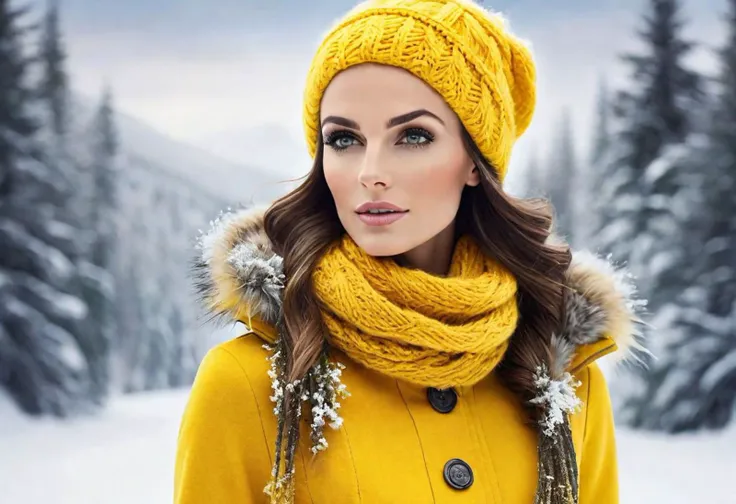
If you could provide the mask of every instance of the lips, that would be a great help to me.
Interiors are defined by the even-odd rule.
[[[366,202],[358,206],[355,211],[359,214],[380,214],[396,212],[403,213],[408,212],[408,210],[402,208],[392,203],[384,201],[376,201],[374,202]]]
[[[370,213],[362,213],[357,215],[364,224],[371,226],[386,226],[395,222],[407,215],[408,212],[402,212]]]
[[[385,226],[393,223],[405,216],[409,211],[388,202],[380,201],[378,202],[366,202],[356,208],[356,212],[361,220],[361,221],[370,226]]]

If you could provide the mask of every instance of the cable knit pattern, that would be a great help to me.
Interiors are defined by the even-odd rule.
[[[475,384],[489,374],[503,357],[518,321],[517,286],[514,276],[500,264],[484,255],[472,238],[463,236],[457,243],[447,277],[436,276],[420,270],[400,267],[391,259],[371,257],[363,251],[346,235],[325,254],[313,274],[314,289],[323,307],[322,315],[330,335],[331,343],[357,361],[384,374],[420,385],[442,388]]]
[[[489,12],[472,2],[464,0],[370,0],[360,4],[351,11],[330,31],[317,51],[307,77],[304,105],[304,124],[310,156],[316,153],[322,96],[330,81],[341,71],[360,63],[378,63],[403,68],[427,83],[441,95],[458,116],[485,157],[497,169],[500,180],[505,178],[513,145],[530,124],[536,101],[536,70],[531,53],[524,43],[509,32],[500,16]]]

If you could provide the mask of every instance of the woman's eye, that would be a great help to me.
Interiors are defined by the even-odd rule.
[[[400,143],[414,147],[415,146],[419,147],[427,145],[433,141],[433,135],[427,131],[422,129],[411,129],[406,131]]]
[[[339,148],[346,148],[354,144],[355,139],[351,137],[347,136],[343,136],[338,138],[334,140],[334,145]]]
[[[425,142],[429,140],[423,135],[419,134],[410,134],[405,137],[408,144],[417,144]]]
[[[339,133],[334,133],[327,136],[324,143],[329,146],[335,150],[339,151],[344,150],[353,145],[358,144],[358,140],[354,136],[350,134],[343,133],[337,132]]]

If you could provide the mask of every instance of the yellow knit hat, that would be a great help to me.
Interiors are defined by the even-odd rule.
[[[304,98],[304,123],[309,153],[313,158],[316,152],[322,95],[329,83],[340,71],[361,63],[378,63],[403,68],[424,81],[439,93],[458,116],[485,157],[497,170],[501,180],[505,179],[513,143],[527,129],[532,117],[536,100],[535,78],[536,70],[531,53],[524,43],[508,32],[501,17],[485,10],[469,0],[368,0],[358,5],[341,19],[327,35],[317,51],[308,74]]]

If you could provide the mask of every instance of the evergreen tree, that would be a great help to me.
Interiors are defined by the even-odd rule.
[[[116,159],[118,148],[118,143],[114,120],[114,114],[111,91],[107,86],[103,91],[101,101],[92,123],[91,134],[91,171],[93,175],[93,193],[90,211],[90,226],[95,231],[96,239],[92,249],[92,263],[106,269],[110,269],[110,259],[109,254],[113,247],[113,222],[112,217],[118,205],[116,183]]]
[[[572,133],[571,119],[569,110],[565,109],[561,118],[557,137],[553,145],[551,161],[547,167],[547,192],[554,206],[556,215],[556,232],[566,238],[568,242],[574,242],[575,195],[577,191],[576,164]]]
[[[78,196],[81,184],[79,167],[70,154],[68,147],[68,135],[70,128],[68,79],[65,68],[66,58],[60,32],[58,6],[56,1],[50,0],[43,20],[38,61],[40,65],[40,75],[36,91],[40,106],[40,117],[42,121],[42,127],[39,131],[38,140],[45,157],[45,162],[53,172],[57,187],[56,193],[59,200],[54,202],[59,207],[58,217],[68,224],[78,228],[84,228],[81,221],[81,202]],[[78,240],[76,248],[83,248]],[[75,255],[81,255],[80,251],[76,250]]]
[[[57,228],[64,226],[66,242],[58,245],[74,264],[76,273],[69,283],[57,287],[83,299],[88,308],[88,315],[73,333],[85,358],[90,378],[89,398],[98,405],[103,403],[107,395],[109,383],[109,328],[102,322],[104,318],[99,309],[111,295],[111,275],[93,261],[94,246],[98,239],[98,233],[89,218],[91,199],[94,179],[89,169],[84,169],[81,159],[73,155],[72,147],[76,145],[71,116],[69,83],[66,71],[66,56],[60,28],[58,1],[49,0],[43,23],[39,57],[40,77],[37,85],[41,111],[45,123],[40,136],[46,163],[62,182],[57,187],[62,200],[58,203],[57,216]]]
[[[604,212],[606,211],[605,203],[612,198],[607,194],[609,175],[611,147],[611,105],[608,91],[605,80],[601,77],[596,102],[594,134],[589,155],[587,161],[587,173],[581,173],[581,179],[583,187],[578,196],[582,201],[576,213],[579,217],[578,222],[579,243],[588,246],[592,243],[596,243],[596,233],[602,226]]]
[[[110,385],[109,360],[116,328],[114,266],[112,262],[111,253],[115,246],[115,229],[114,214],[117,204],[116,177],[117,143],[114,122],[111,91],[106,88],[103,93],[100,105],[92,121],[90,132],[89,172],[91,176],[89,211],[87,218],[91,238],[87,262],[82,269],[84,297],[90,307],[90,322],[95,334],[84,346],[90,359],[90,370],[94,386],[93,395],[99,402],[105,398]]]
[[[40,55],[43,66],[43,71],[39,88],[40,95],[49,109],[50,113],[50,126],[53,133],[58,137],[65,137],[69,129],[69,98],[68,79],[65,68],[66,56],[62,43],[59,22],[59,9],[57,0],[50,0],[44,19]]]
[[[720,79],[721,90],[718,96],[711,135],[713,148],[713,154],[707,168],[706,193],[707,213],[710,218],[705,245],[708,251],[709,264],[707,269],[713,273],[709,280],[710,289],[707,310],[715,316],[721,317],[733,314],[736,307],[736,238],[736,0],[728,0],[730,11],[727,17],[729,28],[729,37],[725,46],[720,52],[722,69]]]
[[[8,0],[0,0],[0,175],[0,304],[0,382],[25,411],[36,414],[49,413],[64,415],[85,405],[89,392],[89,378],[87,364],[75,337],[87,315],[87,306],[65,288],[74,282],[76,269],[64,247],[72,242],[68,239],[69,228],[60,216],[65,199],[59,172],[51,169],[37,139],[38,124],[30,112],[33,104],[33,94],[27,78],[30,60],[22,52],[27,31],[20,26],[26,9],[13,10]]]
[[[634,426],[676,432],[704,427],[723,427],[732,416],[736,394],[736,321],[733,308],[736,272],[733,253],[736,209],[732,192],[736,187],[736,158],[733,145],[736,123],[736,78],[736,2],[731,1],[731,39],[723,53],[723,84],[708,139],[695,126],[702,123],[699,110],[709,110],[708,106],[688,107],[688,102],[702,99],[698,77],[690,71],[671,72],[674,84],[680,84],[679,99],[671,102],[680,107],[679,118],[673,112],[656,117],[662,126],[661,145],[655,159],[646,166],[640,179],[645,196],[639,218],[639,234],[633,244],[632,257],[639,266],[649,300],[657,335],[649,345],[657,358],[649,369],[639,373],[641,379],[623,406],[628,420]],[[681,49],[687,44],[676,44],[670,43]]]
[[[644,54],[628,54],[623,57],[631,69],[632,90],[619,92],[613,105],[617,127],[615,134],[615,150],[606,171],[609,175],[605,189],[606,200],[598,239],[600,248],[612,254],[615,260],[627,263],[645,289],[647,283],[645,261],[655,243],[648,234],[647,225],[660,210],[661,199],[653,196],[660,191],[672,190],[667,187],[655,187],[655,182],[645,179],[645,172],[661,153],[665,145],[683,142],[690,130],[688,111],[701,96],[699,75],[685,67],[683,61],[692,48],[692,44],[681,37],[682,23],[679,18],[679,0],[648,0],[648,11],[644,17],[644,28],[638,33],[646,48]]]
[[[635,419],[643,426],[677,432],[702,428],[722,428],[732,420],[736,401],[736,252],[736,143],[736,0],[729,0],[729,38],[721,54],[722,69],[718,94],[708,144],[697,145],[693,171],[704,176],[701,182],[699,200],[684,210],[692,216],[687,231],[691,236],[690,246],[683,247],[691,265],[685,270],[693,284],[678,301],[674,317],[668,325],[673,334],[662,353],[662,358],[650,373],[654,378],[648,385],[647,403],[639,407],[639,414]]]
[[[19,190],[18,184],[19,172],[17,161],[27,150],[27,139],[36,131],[37,126],[27,110],[31,97],[26,85],[26,75],[29,61],[21,52],[21,38],[25,33],[18,25],[18,20],[25,14],[25,10],[11,11],[8,0],[0,0],[0,123],[4,133],[0,137],[0,205],[15,191]]]
[[[649,81],[653,84],[645,95],[651,106],[651,124],[660,126],[641,138],[648,142],[652,150],[642,149],[640,153],[646,162],[638,181],[644,193],[643,205],[636,221],[637,234],[630,259],[634,265],[651,310],[655,313],[663,306],[679,296],[694,280],[696,257],[689,256],[687,252],[695,252],[687,243],[697,243],[693,238],[691,229],[692,208],[697,208],[702,186],[702,170],[692,168],[699,162],[692,154],[697,150],[697,138],[692,136],[697,121],[691,111],[702,105],[702,79],[698,74],[684,67],[683,59],[692,48],[692,44],[682,40],[679,2],[674,0],[657,0],[651,14],[648,33],[653,49],[651,58],[631,57],[634,62],[649,61],[640,68],[648,71]]]
[[[595,130],[589,160],[592,165],[602,162],[609,151],[611,143],[611,120],[610,116],[611,112],[611,107],[608,89],[605,79],[601,78],[599,82],[596,103]],[[600,179],[604,179],[604,174],[598,174],[596,178]]]

